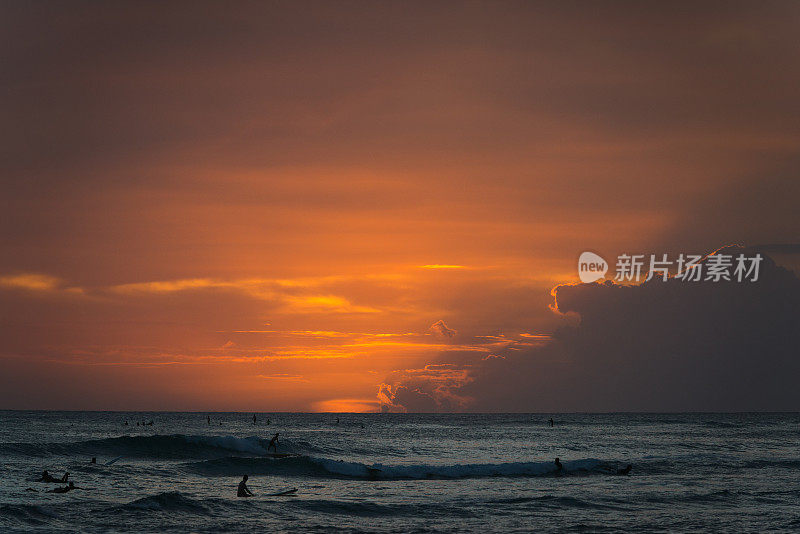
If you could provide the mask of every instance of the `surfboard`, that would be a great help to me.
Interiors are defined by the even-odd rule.
[[[272,458],[278,458],[297,457],[301,455],[294,453],[267,453],[266,456]]]
[[[123,456],[119,456],[110,460],[103,465],[108,466],[109,466],[113,464],[119,460],[123,458]]]
[[[297,488],[293,488],[284,491],[275,493],[267,494],[267,496],[280,496],[291,495],[295,494],[298,490]]]

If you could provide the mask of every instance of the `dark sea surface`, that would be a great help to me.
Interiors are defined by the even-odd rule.
[[[210,426],[203,413],[38,412],[0,411],[0,531],[179,532],[333,531],[354,532],[731,532],[800,531],[800,414],[555,414],[552,429],[547,422],[552,414],[259,414],[256,425],[247,413],[212,413]],[[44,493],[63,484],[35,482],[44,468],[60,477],[66,470],[79,489],[63,494]],[[254,498],[236,498],[237,484],[245,473]],[[278,452],[292,455],[272,458],[266,449],[273,433],[280,432]],[[299,488],[294,496],[267,496],[288,488]],[[634,466],[628,476],[615,474],[628,463]],[[560,457],[564,470],[557,474],[553,458]],[[153,420],[153,426],[136,426],[136,422]]]

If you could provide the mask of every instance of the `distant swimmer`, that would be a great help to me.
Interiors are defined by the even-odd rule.
[[[210,425],[211,423],[210,416],[211,415],[207,416],[207,424]]]
[[[268,418],[266,422],[267,425],[270,425],[271,424],[271,420]]]
[[[97,461],[96,457],[92,457],[90,461],[91,464],[96,464],[97,462]]]
[[[551,417],[549,420],[549,423],[550,427],[554,427],[554,421]]]
[[[340,420],[337,416],[336,422],[337,426],[340,422]]]
[[[60,487],[47,491],[47,493],[66,493],[73,490],[78,489],[82,489],[76,486],[75,486],[73,482],[69,482],[68,486]]]
[[[556,468],[556,472],[559,473],[563,472],[563,466],[561,463],[559,458],[555,458],[555,461],[554,461]]]
[[[617,469],[616,475],[628,475],[632,469],[632,465],[628,464],[624,469]]]
[[[256,414],[253,414],[253,424],[255,425],[257,422]]]
[[[277,453],[277,445],[278,441],[279,433],[276,433],[272,438],[268,446],[267,451],[271,450],[270,449],[270,448],[274,448],[276,453]]]
[[[41,477],[38,481],[40,482],[55,483],[66,483],[70,474],[67,471],[60,479],[56,478],[49,474],[48,470],[44,470]]]
[[[246,483],[248,479],[248,475],[244,475],[242,480],[238,486],[237,497],[248,497],[253,496],[253,493],[247,488]]]

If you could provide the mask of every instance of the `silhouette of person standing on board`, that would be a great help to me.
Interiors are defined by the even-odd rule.
[[[279,433],[276,433],[272,438],[268,446],[267,450],[268,452],[271,448],[275,450],[276,454],[277,452],[277,446]]]

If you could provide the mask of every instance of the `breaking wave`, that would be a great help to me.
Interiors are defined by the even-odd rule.
[[[242,438],[231,436],[195,436],[176,434],[175,435],[129,436],[65,443],[45,443],[41,444],[23,443],[10,443],[0,444],[0,453],[42,457],[50,455],[61,455],[120,456],[140,458],[171,459],[194,458],[213,458],[222,455],[235,455],[266,456],[269,439],[254,436]],[[282,453],[297,454],[323,452],[307,442],[294,443],[289,440],[280,440],[280,449]]]
[[[243,474],[258,475],[302,476],[374,480],[433,479],[455,479],[472,478],[552,476],[557,474],[553,462],[518,462],[487,464],[469,464],[435,465],[424,464],[410,465],[390,465],[340,461],[331,459],[306,456],[298,456],[278,459],[229,457],[185,464],[183,469],[207,476],[239,476]],[[594,458],[563,462],[564,468],[563,475],[609,474],[613,468],[607,463]]]

